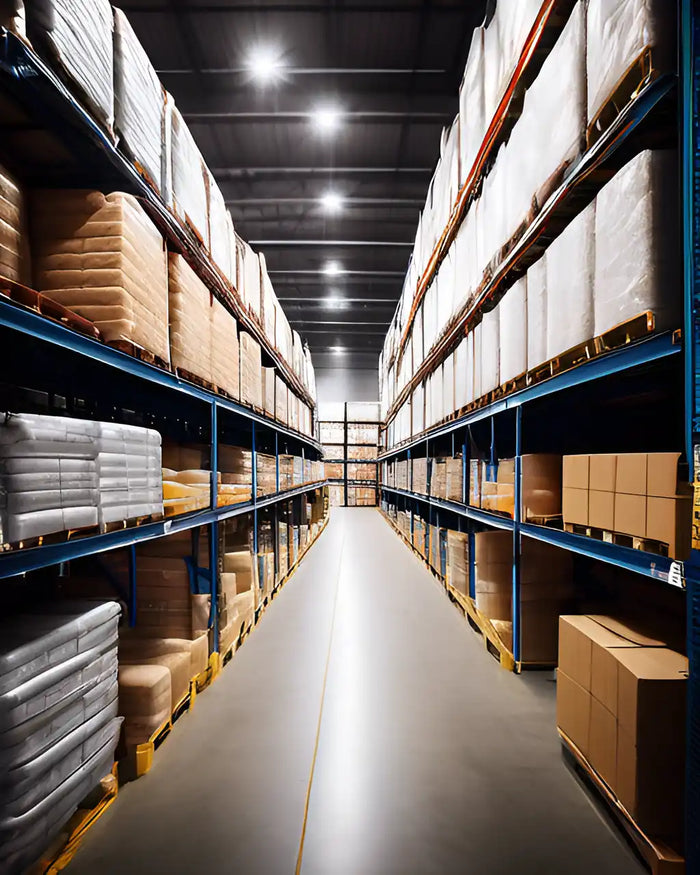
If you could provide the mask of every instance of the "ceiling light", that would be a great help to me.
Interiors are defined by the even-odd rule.
[[[344,272],[341,266],[338,262],[332,261],[326,263],[323,268],[323,273],[328,276],[338,276]]]
[[[260,46],[252,51],[248,61],[247,65],[255,79],[262,84],[267,84],[279,78],[281,70],[283,66],[280,53],[270,46]]]
[[[328,296],[330,297],[325,298],[323,302],[328,309],[332,309],[341,310],[346,309],[347,303],[341,298],[333,296]]]
[[[311,113],[311,119],[315,127],[319,133],[326,135],[334,133],[339,128],[341,117],[341,113],[337,108],[331,107],[319,107]]]
[[[326,212],[333,213],[339,212],[342,208],[344,204],[344,199],[342,195],[333,191],[328,191],[320,197],[320,202]]]
[[[341,346],[331,346],[333,347],[329,347],[329,350],[335,354],[339,355],[345,353],[345,348]]]

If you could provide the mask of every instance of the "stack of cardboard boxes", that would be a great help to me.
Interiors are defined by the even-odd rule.
[[[664,643],[633,620],[624,622],[609,616],[561,616],[560,621],[557,696],[557,720],[559,729],[587,760],[643,831],[656,838],[662,838],[674,845],[682,835],[683,813],[686,683],[689,663],[686,657],[666,647]]]
[[[469,558],[468,535],[465,533],[447,530],[447,584],[465,596],[469,596]]]
[[[627,453],[565,456],[563,463],[563,518],[565,524],[582,526],[666,544],[670,558],[686,559],[690,548],[691,493],[690,488],[679,471],[680,453]]]
[[[522,510],[522,521],[535,521],[545,518],[555,517],[561,514],[562,476],[562,456],[554,454],[526,454],[521,457]],[[470,478],[469,505],[504,514],[512,518],[514,514],[515,488],[515,459],[502,459],[496,464],[492,465],[476,459],[470,461]]]

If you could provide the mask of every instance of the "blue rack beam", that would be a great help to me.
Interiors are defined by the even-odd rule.
[[[430,440],[444,436],[464,427],[509,410],[514,410],[532,401],[579,386],[675,355],[680,355],[682,348],[680,344],[675,342],[674,334],[668,332],[657,335],[608,353],[532,386],[523,389],[443,425],[436,427],[409,441],[383,452],[379,457],[380,462],[399,455],[416,446]]]
[[[263,499],[215,509],[208,509],[110,533],[88,536],[60,543],[0,553],[0,579],[15,576],[42,568],[158,538],[206,525],[210,525],[272,505],[320,488],[327,484],[325,480],[317,482],[267,496]]]
[[[419,501],[431,507],[442,508],[477,523],[506,531],[518,531],[522,535],[539,540],[572,552],[618,566],[677,587],[682,587],[682,577],[674,572],[673,566],[677,566],[674,560],[654,554],[617,545],[584,536],[569,533],[548,527],[525,523],[517,523],[511,519],[486,511],[444,500],[382,485],[381,490],[393,493],[415,501]]]
[[[321,446],[313,438],[288,428],[244,406],[182,380],[173,373],[149,364],[100,342],[76,332],[52,320],[7,300],[0,293],[0,325],[17,331],[26,336],[58,346],[85,357],[87,361],[96,361],[143,380],[153,386],[168,389],[209,404],[216,404],[217,408],[238,415],[251,422],[257,423],[311,447],[320,454]]]

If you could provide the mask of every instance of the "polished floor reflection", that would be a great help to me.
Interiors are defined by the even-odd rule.
[[[179,722],[146,777],[124,788],[117,802],[91,832],[67,872],[105,875],[127,872],[285,874],[299,870],[307,875],[407,875],[472,873],[479,875],[579,874],[634,875],[644,871],[601,816],[561,760],[554,722],[555,687],[549,674],[511,675],[498,667],[425,569],[373,509],[336,509],[327,530],[218,681],[198,699],[194,711]]]

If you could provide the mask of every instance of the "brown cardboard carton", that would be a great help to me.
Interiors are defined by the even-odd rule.
[[[615,489],[616,493],[639,495],[646,495],[647,485],[647,455],[643,453],[630,453],[626,454],[618,454],[617,459]]]
[[[576,746],[586,757],[589,753],[591,698],[588,691],[565,673],[561,667],[557,670],[557,726]]]
[[[615,492],[617,464],[617,456],[614,454],[595,454],[590,457],[589,480],[589,486],[591,490],[595,490],[607,492]]]
[[[481,592],[477,589],[476,596],[476,607],[487,619],[510,621],[512,618],[512,607],[511,596],[503,591],[495,592]]]
[[[479,460],[471,459],[469,465],[469,505],[473,507],[481,507],[482,464]]]
[[[522,519],[526,521],[538,517],[556,516],[562,512],[562,459],[561,455],[545,454],[526,454],[521,457],[522,491]]]
[[[647,457],[647,473],[646,494],[649,496],[670,498],[680,495],[691,496],[691,488],[687,480],[687,467],[683,477],[679,469],[680,462],[682,457],[680,453],[649,453]]]
[[[587,455],[571,455],[563,457],[562,464],[562,484],[564,488],[570,488],[586,490],[589,488],[589,461],[590,457]]]
[[[589,492],[589,508],[588,517],[590,526],[608,531],[614,531],[615,492],[592,489]]]
[[[498,464],[496,481],[500,484],[506,484],[514,486],[515,480],[515,459],[501,459]]]
[[[475,564],[505,563],[510,566],[512,562],[513,542],[513,537],[510,532],[491,531],[477,533],[474,540],[475,548]]]
[[[639,647],[639,644],[601,627],[601,632],[596,640],[591,640],[591,671],[590,692],[594,698],[613,714],[617,714],[618,686],[618,663],[615,652],[617,648],[628,647]]]
[[[481,507],[486,510],[507,515],[512,518],[514,515],[514,484],[510,483],[506,483],[482,481],[481,486]]]
[[[692,500],[691,496],[683,497],[660,497],[648,496],[646,500],[646,537],[668,545],[668,554],[671,558],[684,560],[688,558],[691,546],[692,520]]]
[[[447,536],[447,581],[449,585],[463,594],[468,596],[468,535],[448,529]]]
[[[614,532],[642,538],[646,536],[646,496],[642,494],[629,494],[615,493]]]
[[[562,514],[564,523],[587,526],[589,518],[589,494],[587,489],[571,487],[564,485],[562,492]]]
[[[616,784],[617,744],[617,723],[615,715],[610,711],[594,697],[591,697],[590,706],[590,726],[588,759],[598,773],[612,789]]]
[[[446,477],[446,499],[452,501],[459,502],[463,502],[463,460],[460,458],[447,458],[445,461]]]
[[[599,645],[603,648],[624,646],[626,639],[605,627],[593,617],[584,615],[567,615],[559,617],[559,667],[568,675],[588,691],[592,689],[593,644]],[[600,620],[607,620],[602,616]]]
[[[612,616],[600,614],[589,614],[589,617],[602,627],[620,638],[643,647],[667,647],[667,642],[658,636],[649,626],[657,626],[656,619],[651,624],[647,618],[631,616],[631,617]],[[621,646],[610,642],[607,646]]]

